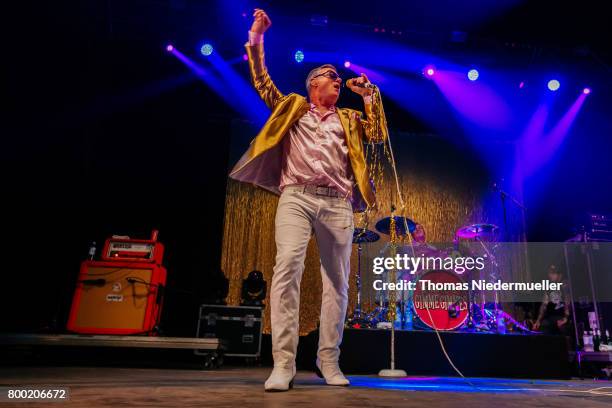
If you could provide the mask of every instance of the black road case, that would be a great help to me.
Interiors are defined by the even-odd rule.
[[[202,338],[217,338],[224,342],[224,356],[237,357],[259,358],[261,351],[262,327],[262,320],[263,310],[261,307],[245,306],[233,306],[211,305],[202,304],[200,307],[197,331],[197,337]],[[204,350],[195,350],[196,355],[205,355],[208,353]]]

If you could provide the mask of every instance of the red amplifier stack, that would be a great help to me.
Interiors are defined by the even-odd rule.
[[[89,260],[82,262],[70,312],[67,329],[73,332],[87,334],[114,334],[127,335],[140,334],[155,335],[161,314],[167,271],[162,265],[164,249],[163,244],[157,241],[158,231],[154,230],[150,239],[134,239],[124,236],[113,236],[107,239],[103,248],[101,260]]]

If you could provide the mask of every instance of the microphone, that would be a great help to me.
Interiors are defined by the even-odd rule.
[[[371,83],[356,83],[356,78],[351,78],[346,81],[346,86],[350,88],[351,86],[355,86],[363,88],[373,89],[377,86]]]

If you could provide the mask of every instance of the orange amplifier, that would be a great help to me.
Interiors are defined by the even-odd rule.
[[[104,248],[103,261],[89,260],[82,262],[67,325],[69,331],[87,334],[118,334],[122,335],[139,334],[155,335],[160,320],[167,274],[166,269],[160,264],[164,246],[156,242],[157,234],[154,230],[153,240],[131,240],[127,238],[111,238],[107,240]],[[130,244],[134,242],[137,249],[127,247],[128,251],[123,251],[127,246],[117,246],[116,243]],[[135,256],[139,261],[128,260]],[[141,258],[140,254],[148,254]]]

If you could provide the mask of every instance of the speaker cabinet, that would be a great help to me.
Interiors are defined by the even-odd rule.
[[[68,331],[86,334],[146,334],[153,335],[160,318],[163,301],[164,288],[166,281],[166,271],[163,266],[150,263],[113,261],[83,261],[74,295],[67,326]]]

